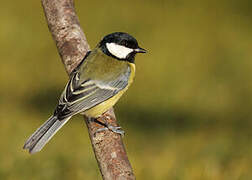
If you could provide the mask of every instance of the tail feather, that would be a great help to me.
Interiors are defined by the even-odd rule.
[[[52,116],[33,133],[28,139],[25,143],[23,148],[26,149],[28,149],[31,154],[35,153],[41,150],[45,145],[55,134],[71,117],[61,120],[58,120],[56,116]]]

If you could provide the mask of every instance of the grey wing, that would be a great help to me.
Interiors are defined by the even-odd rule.
[[[130,67],[128,67],[127,71],[114,79],[108,82],[104,82],[97,80],[88,79],[80,81],[78,72],[73,73],[70,80],[67,85],[59,100],[59,104],[55,112],[59,119],[63,119],[65,118],[81,112],[89,109],[103,102],[117,94],[120,91],[125,88],[128,84],[128,80],[131,72]]]

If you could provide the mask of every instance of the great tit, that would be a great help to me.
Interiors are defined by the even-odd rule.
[[[114,105],[128,88],[132,82],[135,74],[135,66],[134,62],[136,53],[144,53],[147,51],[138,46],[137,40],[129,34],[121,32],[115,32],[104,37],[93,50],[88,52],[79,65],[74,69],[70,75],[70,79],[61,95],[59,102],[55,110],[53,115],[32,134],[25,143],[23,148],[28,149],[30,153],[34,153],[40,151],[53,136],[73,115],[80,113],[88,117],[97,118]]]

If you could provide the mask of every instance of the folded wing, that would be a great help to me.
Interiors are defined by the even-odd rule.
[[[80,81],[80,75],[78,72],[74,72],[71,77],[71,78],[66,87],[60,98],[58,107],[55,111],[55,115],[60,119],[65,119],[65,118],[84,111],[89,109],[107,100],[115,95],[123,89],[128,85],[128,81],[130,74],[130,67],[128,67],[126,71],[109,81],[104,82],[100,80],[93,80],[88,78]]]

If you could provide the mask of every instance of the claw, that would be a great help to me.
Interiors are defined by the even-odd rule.
[[[117,126],[114,126],[106,124],[105,123],[106,127],[98,129],[95,133],[94,135],[95,137],[97,133],[104,131],[109,130],[115,133],[120,134],[123,138],[125,133],[124,131],[123,131],[121,127]]]
[[[99,128],[99,129],[95,131],[94,135],[96,138],[96,134],[102,132],[103,131],[110,130],[106,127],[102,128]]]
[[[107,128],[113,132],[119,134],[123,137],[124,137],[125,132],[123,131],[121,127],[117,126],[107,125]]]
[[[101,132],[104,131],[109,130],[115,133],[120,134],[123,138],[125,134],[125,133],[122,129],[121,127],[117,126],[110,125],[106,122],[108,121],[105,121],[105,123],[103,123],[97,120],[97,118],[94,118],[88,117],[88,121],[90,122],[94,122],[99,124],[103,126],[104,126],[104,127],[97,130],[96,131],[94,134],[95,137],[96,135],[96,134]],[[108,120],[110,119],[110,116],[104,116],[105,120]]]

